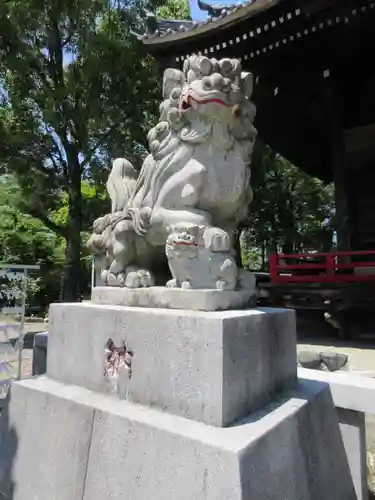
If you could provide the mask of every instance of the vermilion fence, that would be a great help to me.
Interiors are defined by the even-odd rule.
[[[271,282],[276,284],[289,283],[351,283],[375,281],[375,250],[373,251],[362,251],[296,254],[271,254],[269,257],[269,269]],[[367,274],[363,273],[366,269],[362,269],[362,274],[360,268],[366,268]]]

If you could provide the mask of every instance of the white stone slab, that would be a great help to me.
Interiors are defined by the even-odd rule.
[[[117,287],[104,286],[92,288],[92,302],[97,304],[129,306],[134,307],[175,309],[203,311],[213,311],[243,308],[256,305],[256,296],[253,290],[244,289],[231,291],[221,290],[206,290],[202,289],[190,290],[185,290],[178,288],[157,287],[143,288],[121,288]]]
[[[217,428],[76,387],[64,385],[44,377],[17,382],[13,388],[10,411],[13,416],[0,438],[2,443],[8,439],[7,434],[17,436],[16,449],[0,446],[0,477],[4,477],[5,468],[13,482],[12,500],[73,500],[124,500],[241,500],[245,499],[290,500],[356,500],[347,460],[328,386],[318,382],[306,381],[294,391],[238,424],[229,428]],[[37,421],[43,426],[37,432]]]
[[[363,376],[354,375],[349,372],[339,372],[333,373],[302,368],[298,368],[298,376],[301,378],[321,381],[330,385],[331,390],[335,406],[345,409],[370,414],[375,414],[375,379]]]
[[[105,344],[110,337],[118,346],[125,340],[134,353],[132,378],[128,380],[128,375],[125,371],[119,380],[120,396],[141,404],[159,407],[166,411],[218,426],[227,425],[269,402],[276,393],[286,389],[295,383],[297,375],[295,318],[294,311],[283,309],[257,309],[237,311],[207,312],[160,309],[149,309],[81,303],[77,304],[55,304],[51,306],[48,347],[47,374],[56,380],[100,391],[108,391],[112,387],[103,376]]]

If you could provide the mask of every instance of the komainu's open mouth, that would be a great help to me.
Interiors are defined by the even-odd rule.
[[[192,107],[196,107],[198,105],[203,105],[213,103],[226,107],[231,108],[233,107],[233,104],[230,104],[219,98],[211,97],[213,98],[202,99],[198,99],[189,94],[187,96],[183,96],[181,100],[181,105],[180,103],[181,110],[185,111],[190,108]],[[193,105],[195,104],[196,106]]]
[[[198,245],[194,242],[181,240],[174,240],[174,245],[191,246],[197,247],[196,246]]]

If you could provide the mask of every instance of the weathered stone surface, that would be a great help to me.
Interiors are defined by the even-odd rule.
[[[8,448],[0,447],[0,475],[4,475],[4,464],[8,463],[8,470],[14,483],[13,500],[71,499],[96,500],[138,500],[143,499],[164,500],[239,500],[247,499],[288,500],[357,500],[355,494],[335,412],[328,387],[317,382],[303,381],[296,390],[278,399],[271,405],[234,426],[225,429],[210,426],[92,392],[84,389],[61,384],[44,377],[16,382],[13,392],[11,407],[13,434],[19,438],[17,456],[12,468]],[[42,423],[43,432],[35,433],[35,421]]]
[[[300,351],[298,354],[298,361],[301,367],[308,369],[335,371],[339,370],[345,366],[348,360],[348,356],[344,354],[338,353],[328,352],[324,353],[313,351]]]
[[[298,361],[300,365],[304,368],[311,369],[320,369],[321,367],[321,358],[319,353],[318,352],[310,351],[300,351],[298,354]]]
[[[119,346],[124,340],[133,352],[131,380],[125,372],[119,379],[120,396],[135,402],[158,407],[169,412],[218,426],[226,425],[269,402],[274,394],[294,384],[297,372],[295,318],[293,310],[262,308],[240,311],[208,312],[156,309],[145,309],[133,307],[108,306],[86,303],[76,304],[52,304],[50,311],[49,345],[47,372],[54,379],[95,390],[108,391],[113,388],[103,376],[105,344],[110,337]]]
[[[18,500],[82,500],[94,412],[92,407],[81,405],[78,400],[61,397],[64,388],[60,386],[61,394],[49,390],[48,382],[44,383],[31,379],[12,385],[9,403],[0,419],[0,491],[7,499]],[[74,395],[74,388],[69,393]]]
[[[322,361],[329,371],[334,372],[332,371],[337,371],[344,367],[346,364],[348,360],[348,356],[344,354],[340,353],[327,352],[323,353],[320,353],[320,357]]]
[[[180,288],[155,287],[134,289],[130,288],[106,287],[94,287],[92,290],[92,302],[97,304],[116,305],[135,307],[159,308],[189,310],[202,311],[213,311],[235,309],[239,309],[255,305],[256,302],[255,289],[229,290],[184,290]]]

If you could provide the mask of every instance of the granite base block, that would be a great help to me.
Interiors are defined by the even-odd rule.
[[[44,376],[15,383],[12,388],[8,412],[3,422],[0,438],[0,492],[13,500],[110,500],[141,500],[145,499],[164,500],[356,500],[355,493],[332,399],[327,385],[311,381],[303,381],[296,390],[234,426],[224,429],[189,420],[76,387],[64,385]]]
[[[56,304],[51,306],[47,366],[47,373],[52,379],[98,391],[107,392],[113,389],[103,375],[104,353],[105,342],[111,337],[118,346],[124,340],[133,351],[132,376],[130,380],[126,371],[119,378],[119,395],[136,403],[157,407],[169,412],[217,426],[225,426],[268,403],[275,394],[289,388],[296,382],[297,374],[295,322],[294,312],[283,309],[258,309],[237,311],[208,312],[171,310],[99,305],[90,303],[75,304]]]

